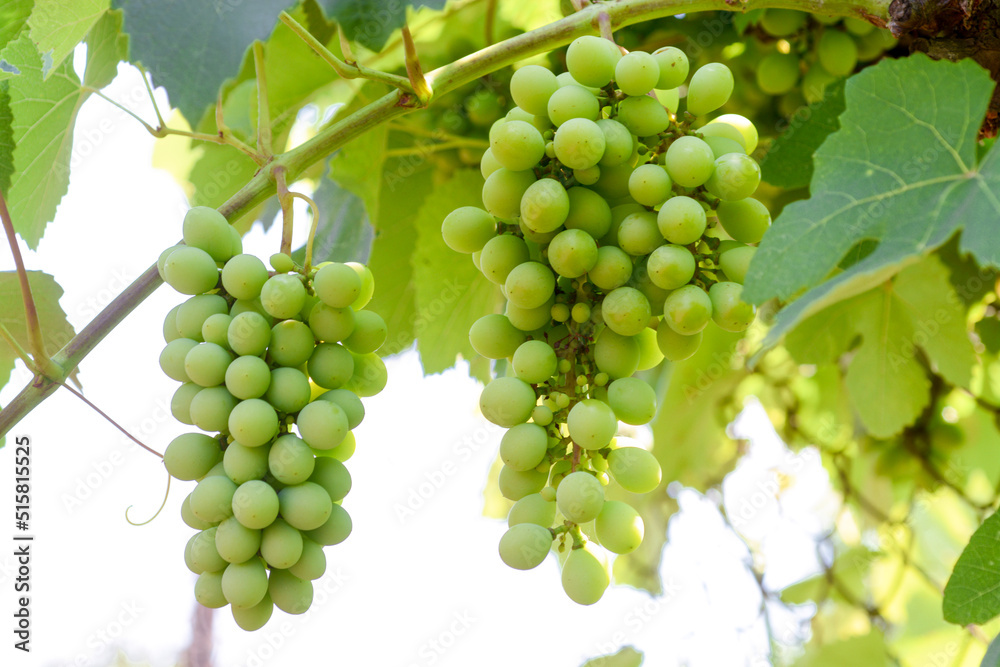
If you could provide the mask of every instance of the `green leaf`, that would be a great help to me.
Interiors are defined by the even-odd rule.
[[[46,78],[54,73],[99,20],[109,7],[109,0],[37,0],[28,21],[31,37],[43,57],[45,64],[43,71]]]
[[[313,249],[313,265],[326,261],[348,262],[347,261],[367,262],[370,255],[374,233],[361,199],[328,178],[324,178],[312,197],[316,203],[320,213]],[[294,260],[300,263],[304,262],[305,254],[305,245],[291,254]]]
[[[52,355],[63,347],[73,337],[75,332],[67,320],[66,315],[58,301],[64,292],[51,275],[38,271],[27,271],[28,280],[35,303],[46,353]],[[31,348],[18,276],[14,271],[0,272],[0,322],[12,335],[22,348],[30,353]],[[7,384],[18,355],[0,338],[0,388]]]
[[[639,667],[643,661],[643,653],[634,649],[632,646],[624,646],[617,653],[592,658],[582,665],[582,667]]]
[[[192,126],[196,126],[207,106],[214,104],[219,89],[225,80],[238,74],[245,51],[254,40],[265,40],[271,34],[280,12],[295,3],[290,0],[244,0],[238,3],[220,3],[201,0],[115,0],[114,7],[124,9],[126,31],[131,37],[131,61],[143,64],[151,71],[157,84],[167,88],[171,104],[182,112]]]
[[[34,0],[7,0],[0,7],[0,51],[8,43],[14,40],[24,27],[34,5]]]
[[[118,63],[128,58],[128,36],[122,33],[123,15],[122,11],[109,11],[96,23],[87,36],[87,59],[84,77],[84,85],[97,89],[101,89],[110,83],[117,74]]]
[[[883,438],[896,434],[918,417],[930,400],[930,383],[918,357],[922,351],[948,381],[962,387],[968,387],[976,357],[966,330],[964,312],[948,281],[948,272],[937,258],[931,257],[901,272],[892,280],[822,311],[801,323],[788,337],[786,345],[798,362],[819,364],[833,361],[850,349],[856,338],[862,339],[847,369],[845,381],[856,410],[871,434]]]
[[[813,174],[813,156],[829,135],[839,128],[838,118],[845,108],[844,97],[844,80],[840,79],[827,87],[824,98],[808,106],[801,119],[797,114],[788,122],[788,126],[771,145],[760,162],[763,180],[778,187],[790,189],[808,187]]]
[[[206,144],[201,147],[203,152],[191,171],[189,179],[195,186],[195,192],[191,199],[192,205],[210,206],[216,208],[227,200],[256,174],[258,166],[249,156],[231,146],[216,144]]]
[[[823,575],[818,575],[788,586],[781,591],[780,598],[785,604],[804,604],[811,601],[818,602],[830,588],[829,583]]]
[[[473,323],[484,315],[495,312],[501,303],[499,288],[484,277],[468,257],[462,256],[447,247],[441,236],[441,224],[446,215],[459,206],[481,206],[482,176],[478,170],[458,170],[450,180],[438,186],[427,197],[416,218],[417,242],[412,261],[414,272],[418,318],[415,328],[424,374],[440,373],[454,366],[457,356],[470,361],[478,355],[470,344],[468,332]]]
[[[996,636],[991,642],[981,663],[980,667],[1000,667],[1000,636]]]
[[[1000,614],[1000,513],[994,513],[976,531],[959,558],[945,588],[943,606],[943,613],[945,620],[959,625],[978,624],[984,623]]]
[[[350,40],[355,41],[376,52],[381,50],[394,30],[402,27],[406,21],[406,13],[408,5],[415,8],[424,7],[439,10],[445,7],[445,0],[408,0],[388,2],[381,0],[320,0],[320,4],[329,16],[337,20]]]
[[[830,136],[816,152],[811,199],[788,205],[765,236],[751,264],[743,297],[758,304],[772,297],[787,299],[803,288],[816,286],[783,310],[765,344],[771,344],[798,322],[820,308],[860,293],[937,248],[963,227],[962,250],[973,254],[981,265],[1000,265],[1000,239],[993,224],[1000,211],[1000,153],[993,149],[980,163],[976,162],[976,135],[994,86],[987,73],[972,61],[936,62],[919,53],[899,60],[887,59],[851,78],[846,85],[846,110],[840,117],[841,129]],[[864,238],[880,243],[872,253],[832,279],[823,282],[848,251]]]
[[[7,81],[13,118],[14,172],[9,192],[10,211],[17,231],[32,249],[36,249],[47,223],[53,219],[58,204],[68,189],[73,128],[79,109],[88,95],[82,90],[69,62],[63,63],[44,81],[42,59],[26,33],[6,49],[5,53],[22,73]]]
[[[12,175],[14,171],[14,153],[15,147],[13,131],[13,116],[10,106],[9,84],[0,81],[0,192],[8,193],[10,188]]]
[[[335,153],[330,162],[331,177],[344,188],[357,195],[362,199],[372,224],[379,230],[381,218],[380,203],[383,186],[389,184],[391,177],[393,184],[401,179],[392,176],[391,170],[387,170],[384,178],[373,179],[371,174],[380,172],[385,164],[388,147],[389,129],[383,124],[366,132]]]
[[[810,645],[801,659],[794,663],[796,667],[841,667],[852,664],[861,665],[865,667],[878,667],[890,664],[889,657],[886,653],[885,640],[881,632],[873,629],[869,634],[820,645]]]

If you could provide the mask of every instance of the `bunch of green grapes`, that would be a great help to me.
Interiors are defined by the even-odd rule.
[[[618,424],[646,425],[657,414],[655,391],[632,374],[669,360],[678,361],[693,356],[708,325],[739,333],[754,321],[755,309],[741,300],[742,282],[758,242],[771,222],[767,207],[751,197],[760,182],[760,168],[750,155],[757,143],[756,129],[742,116],[726,115],[703,122],[726,102],[735,86],[731,72],[723,64],[706,64],[691,76],[683,116],[677,90],[687,79],[690,65],[682,52],[673,47],[624,55],[611,41],[589,36],[574,40],[567,52],[568,73],[558,75],[533,64],[514,71],[510,91],[517,106],[490,129],[491,146],[482,160],[484,208],[460,207],[442,221],[443,240],[454,250],[469,254],[484,276],[500,286],[507,300],[505,314],[490,314],[477,321],[470,330],[471,346],[487,359],[508,360],[506,375],[493,379],[482,392],[480,406],[485,418],[508,429],[500,445],[499,491],[514,503],[499,554],[510,567],[528,569],[540,565],[554,544],[564,557],[561,582],[569,597],[582,605],[599,601],[609,582],[606,566],[588,538],[614,554],[627,554],[640,546],[644,527],[636,510],[625,502],[605,500],[605,486],[613,483],[637,495],[655,490],[661,482],[661,469],[650,451],[616,443]]]
[[[782,105],[786,110],[792,110],[804,103],[814,103],[822,100],[827,86],[837,79],[851,74],[858,64],[873,61],[895,45],[896,41],[888,30],[880,29],[862,19],[812,15],[805,12],[783,9],[768,9],[763,11],[758,23],[759,52],[754,55],[760,59],[755,63],[757,84],[762,91],[770,95],[783,96]]]
[[[361,398],[379,393],[386,383],[386,367],[375,352],[386,339],[386,325],[378,314],[363,309],[375,290],[372,274],[363,264],[326,263],[306,274],[285,254],[273,255],[270,272],[259,258],[242,252],[240,238],[214,208],[194,207],[183,222],[184,244],[166,249],[157,262],[161,278],[190,299],[168,312],[164,325],[166,346],[158,359],[165,374],[182,383],[171,400],[171,412],[181,422],[203,430],[177,436],[166,449],[163,463],[174,478],[199,482],[182,504],[182,520],[199,532],[186,544],[185,563],[198,577],[194,593],[199,603],[212,609],[230,605],[236,622],[247,631],[261,628],[271,616],[273,606],[295,615],[307,611],[313,599],[312,581],[325,573],[326,561],[322,547],[342,542],[352,530],[351,518],[340,504],[352,486],[345,463],[355,450],[353,430],[365,417]]]

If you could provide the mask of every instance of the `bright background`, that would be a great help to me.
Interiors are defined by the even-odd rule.
[[[392,667],[537,665],[576,667],[589,658],[632,644],[646,653],[645,665],[769,665],[766,622],[778,640],[792,646],[807,636],[811,604],[791,612],[774,607],[762,615],[760,590],[747,565],[763,569],[765,585],[774,590],[818,571],[816,541],[830,531],[840,503],[812,449],[792,455],[777,438],[758,406],[750,404],[733,428],[753,444],[720,493],[701,494],[670,485],[682,508],[671,521],[661,569],[666,595],[657,599],[633,588],[612,586],[597,605],[581,608],[563,595],[554,556],[533,571],[519,572],[503,566],[495,549],[506,523],[482,516],[483,488],[502,433],[477,412],[479,387],[463,365],[438,376],[423,377],[415,350],[388,359],[389,385],[381,395],[366,400],[367,418],[357,430],[358,451],[348,463],[355,485],[344,504],[354,519],[354,532],[346,542],[327,549],[328,573],[316,583],[315,605],[303,617],[277,612],[261,631],[246,634],[235,625],[227,608],[215,613],[215,663],[221,667],[333,663]],[[195,577],[183,564],[183,547],[192,532],[179,518],[179,504],[194,484],[174,482],[164,513],[147,526],[133,527],[124,519],[147,520],[161,503],[167,477],[160,461],[131,442],[67,391],[59,391],[14,428],[0,454],[0,507],[13,509],[13,436],[32,437],[32,654],[12,650],[14,547],[0,549],[0,583],[4,620],[0,665],[107,665],[121,649],[133,661],[172,666],[189,642]],[[171,176],[152,167],[153,139],[135,120],[94,96],[82,107],[76,127],[70,187],[36,254],[21,247],[29,270],[47,270],[67,289],[60,302],[77,331],[178,239],[187,202]],[[160,451],[184,428],[169,415],[169,402],[176,385],[158,369],[163,315],[184,298],[163,285],[101,343],[79,368],[86,395],[148,445]],[[153,113],[136,69],[124,66],[106,93],[152,121]],[[280,246],[278,225],[265,235],[258,225],[244,238],[244,250],[266,258]],[[31,378],[20,363],[0,400],[7,404]],[[723,520],[718,505],[743,518],[738,536]],[[13,270],[9,252],[0,250],[0,270]],[[156,91],[160,109],[169,108],[163,90]]]

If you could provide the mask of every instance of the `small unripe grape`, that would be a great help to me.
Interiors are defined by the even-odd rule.
[[[533,469],[524,471],[517,471],[505,465],[501,468],[498,478],[498,487],[503,497],[515,501],[519,500],[529,495],[540,492],[548,479],[548,474]]]
[[[500,449],[500,456],[505,465],[517,471],[525,471],[535,469],[543,460],[547,450],[548,438],[544,428],[536,424],[524,423],[513,426],[506,432],[501,440]]]
[[[724,201],[719,203],[717,210],[719,222],[725,231],[734,239],[742,243],[756,243],[760,241],[771,223],[771,216],[766,207],[758,200],[751,198],[746,198],[735,201]]]
[[[670,123],[670,118],[666,108],[655,99],[645,95],[637,97],[629,97],[619,103],[618,121],[624,125],[632,134],[642,137],[654,136],[664,131]]]
[[[672,183],[668,174],[662,165],[655,164],[647,164],[637,167],[631,174],[629,180],[629,193],[635,201],[646,206],[659,206],[670,196]]]
[[[261,290],[261,302],[266,312],[276,318],[289,318],[295,316],[303,307],[306,294],[305,289],[299,277],[293,274],[281,274],[273,276],[266,281]]]
[[[492,380],[483,390],[480,397],[480,408],[484,416],[490,421],[500,426],[508,428],[527,421],[530,417],[536,403],[535,393],[530,384],[513,377],[503,377]]]
[[[505,292],[509,301],[520,308],[529,309],[537,308],[544,304],[552,295],[555,287],[555,277],[549,268],[538,262],[525,262],[512,269],[505,282]]]
[[[355,270],[346,264],[338,263],[328,263],[319,269],[313,279],[313,287],[317,296],[326,304],[334,308],[342,308],[350,306],[356,301],[361,294],[362,288],[362,281]]]
[[[719,261],[719,265],[729,280],[742,285],[752,259],[757,249],[751,246],[743,246],[724,251],[720,256]]]
[[[712,315],[712,304],[708,295],[702,288],[695,285],[687,285],[670,293],[667,297],[664,304],[664,322],[677,333],[685,335],[691,335],[699,332],[705,328]]]
[[[659,230],[656,213],[644,210],[626,216],[618,228],[618,243],[622,250],[633,256],[644,256],[650,253],[663,242],[663,237]]]
[[[665,167],[672,181],[686,188],[698,187],[708,181],[715,168],[715,157],[710,147],[701,139],[691,136],[684,136],[673,141],[667,150],[665,158]]]
[[[299,413],[297,419],[298,430],[303,440],[313,449],[328,450],[339,445],[348,432],[348,422],[346,414],[340,406],[333,402],[319,400],[306,405]]]
[[[512,171],[502,167],[490,175],[485,181],[482,192],[482,199],[486,210],[495,217],[509,220],[519,216],[521,209],[521,200],[530,185],[537,181],[532,171]]]
[[[619,484],[627,490],[633,493],[648,493],[657,487],[661,480],[661,469],[655,457],[649,451],[636,447],[622,447],[611,451],[608,457],[609,470]]]
[[[619,501],[608,501],[604,505],[596,520],[595,528],[598,539],[603,547],[617,554],[626,554],[635,551],[640,545],[643,538],[644,528],[642,520],[637,511],[627,503]]]
[[[857,46],[854,39],[847,34],[837,30],[825,29],[817,45],[817,55],[820,63],[825,70],[836,77],[848,75],[853,71],[857,63]]]
[[[603,155],[598,164],[602,167],[616,166],[625,163],[633,154],[635,147],[635,140],[631,132],[626,126],[614,119],[600,119],[595,122],[604,134],[605,142],[605,147]]]
[[[741,300],[742,285],[734,282],[720,282],[713,285],[709,290],[709,294],[712,304],[712,317],[716,324],[724,330],[734,332],[744,332],[753,321],[755,316],[755,308]]]
[[[305,324],[296,320],[284,320],[273,326],[267,350],[270,358],[274,363],[284,366],[299,366],[307,361],[313,353],[315,345],[315,338],[311,329]]]
[[[258,399],[247,399],[238,404],[229,415],[229,430],[235,440],[246,447],[255,447],[260,446],[271,440],[278,431],[278,419],[273,407],[265,401]]]
[[[578,403],[571,409],[567,418],[567,424],[570,436],[577,445],[588,450],[596,450],[607,446],[617,431],[617,419],[612,409],[604,402],[594,399],[585,399]]]
[[[637,425],[648,424],[656,414],[656,394],[652,387],[641,379],[628,377],[617,379],[608,386],[608,402],[618,419],[628,424]]]
[[[207,206],[195,206],[186,213],[182,224],[184,241],[187,246],[198,248],[208,253],[214,261],[223,262],[232,257],[232,239],[230,235],[230,225],[224,216],[215,209]]]
[[[647,262],[647,268],[650,280],[658,287],[667,290],[678,289],[691,281],[694,275],[696,267],[696,261],[689,249],[679,245],[663,245],[656,249],[650,256]]]
[[[638,290],[631,287],[624,286],[615,289],[606,295],[602,307],[602,316],[604,321],[610,329],[623,336],[635,336],[646,328],[652,316],[650,305],[645,296]]]
[[[267,348],[271,338],[271,326],[263,316],[256,312],[247,311],[233,315],[227,334],[227,339],[231,350],[237,354],[241,355],[258,356],[264,353]]]
[[[234,495],[233,500],[233,508],[234,516],[243,526],[253,529],[262,529],[273,523],[279,512],[279,500],[276,492],[267,482],[260,480],[250,480],[240,485]]]
[[[222,284],[226,291],[237,299],[254,299],[260,296],[261,290],[268,278],[268,272],[262,261],[255,256],[247,254],[242,254],[229,259],[222,271]]]
[[[596,96],[585,88],[578,85],[570,85],[558,88],[549,99],[547,107],[547,116],[556,127],[572,119],[580,118],[595,121],[600,117],[600,104]]]
[[[605,372],[612,378],[626,377],[631,375],[637,370],[639,362],[639,349],[638,344],[633,337],[621,336],[608,328],[599,334],[594,344],[594,354],[595,362],[599,370]]]
[[[556,235],[549,244],[548,251],[548,259],[552,269],[562,276],[568,278],[576,278],[582,276],[593,268],[598,258],[598,247],[593,237],[585,231],[577,229],[566,229]]]
[[[211,432],[222,432],[228,430],[228,418],[233,408],[237,405],[238,401],[225,387],[215,386],[200,390],[197,395],[192,398],[189,409],[191,421],[199,428]]]
[[[613,78],[615,74],[615,66],[622,56],[618,48],[610,41],[599,37],[587,35],[575,39],[567,49],[566,58],[567,69],[574,79],[583,85],[600,88],[608,84]]]
[[[589,522],[596,518],[600,512],[605,500],[604,490],[594,475],[584,471],[579,471],[568,474],[560,483],[556,490],[556,501],[558,509],[569,521],[580,524]]]
[[[565,229],[579,229],[586,232],[595,239],[599,239],[609,232],[612,220],[611,210],[606,200],[592,190],[582,187],[572,187],[567,192],[569,203],[568,215],[564,223]]]
[[[551,500],[547,500],[540,492],[523,497],[512,506],[508,514],[508,527],[524,523],[529,523],[545,527],[551,526],[555,518],[556,504]]]
[[[515,71],[510,81],[510,92],[517,106],[532,114],[539,115],[546,115],[549,98],[559,87],[556,77],[548,68],[535,65],[528,65]]]
[[[199,433],[189,433],[178,436],[171,441],[164,453],[164,463],[170,475],[178,479],[187,481],[201,478],[217,463],[221,454],[219,442],[209,436]]]
[[[715,159],[715,170],[705,184],[707,191],[725,201],[736,201],[744,199],[753,194],[760,182],[761,174],[759,164],[751,157],[742,153],[730,153]]]
[[[539,384],[545,382],[552,376],[556,374],[557,366],[557,358],[554,349],[547,342],[539,340],[531,340],[523,343],[514,351],[511,365],[516,376],[520,379],[530,384]]]
[[[658,61],[651,54],[640,51],[633,51],[620,58],[615,67],[615,80],[619,89],[627,95],[634,96],[646,95],[657,85],[660,79],[660,70]]]
[[[219,280],[219,271],[213,258],[203,250],[193,247],[179,247],[172,251],[166,258],[163,263],[162,277],[169,285],[182,294],[195,295],[207,292],[215,288]]]
[[[270,256],[269,262],[273,269],[278,273],[289,273],[295,270],[295,265],[293,260],[288,254],[282,253],[275,253]]]
[[[531,230],[540,233],[545,233],[554,231],[561,227],[567,218],[569,211],[570,203],[567,191],[557,180],[550,178],[543,178],[530,184],[523,193],[520,200],[519,209],[522,223]]]
[[[662,90],[674,89],[683,84],[689,74],[689,61],[683,52],[675,47],[663,47],[653,52],[653,56],[659,67],[660,75],[655,88]]]
[[[464,206],[454,210],[446,216],[442,224],[442,235],[445,242],[450,248],[458,252],[469,253],[480,251],[486,243],[496,235],[496,221],[489,213],[478,207]]]
[[[539,566],[548,554],[553,540],[552,534],[548,528],[532,523],[522,523],[511,526],[502,537],[499,543],[499,553],[501,558],[509,567],[520,570],[527,570]]]
[[[625,284],[631,276],[633,268],[632,260],[626,252],[615,246],[603,246],[598,249],[596,262],[588,273],[589,280],[598,287],[604,290],[612,290]],[[584,320],[589,319],[589,312]]]
[[[673,362],[681,361],[689,358],[694,355],[700,345],[703,336],[701,332],[691,335],[685,335],[677,333],[667,323],[661,323],[657,330],[656,339],[660,350],[666,359]]]
[[[720,63],[709,63],[701,67],[694,73],[688,88],[687,111],[695,116],[702,116],[723,106],[729,98],[734,88],[734,78],[729,68]]]
[[[609,585],[609,579],[606,568],[593,554],[585,549],[573,549],[563,565],[561,579],[564,590],[573,601],[582,605],[589,605],[598,602]]]

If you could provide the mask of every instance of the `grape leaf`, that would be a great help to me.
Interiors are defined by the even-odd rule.
[[[959,625],[980,624],[1000,615],[1000,513],[994,513],[975,532],[959,558],[944,590],[943,613],[945,620]]]
[[[350,40],[355,41],[376,52],[381,51],[392,32],[405,24],[407,7],[411,6],[415,8],[426,7],[437,10],[443,9],[446,0],[393,0],[389,2],[382,0],[320,0],[319,4],[326,11],[327,15],[337,20]]]
[[[841,667],[847,664],[863,665],[867,667],[877,667],[890,664],[889,657],[886,653],[885,640],[881,632],[873,629],[869,634],[818,645],[809,645],[804,655],[794,663],[795,667]]]
[[[324,178],[313,195],[320,214],[313,250],[313,265],[326,261],[344,262],[348,261],[367,262],[371,251],[374,231],[369,221],[361,199],[328,178]],[[305,245],[292,253],[293,259],[300,263],[304,262],[305,254]]]
[[[995,234],[994,222],[1000,211],[1000,152],[992,149],[979,164],[976,160],[976,136],[994,85],[986,72],[972,61],[936,62],[919,53],[904,59],[883,61],[851,78],[845,86],[846,111],[840,116],[841,129],[831,135],[816,152],[811,198],[788,205],[764,237],[746,279],[744,298],[758,304],[774,296],[785,300],[803,288],[814,287],[781,311],[764,345],[771,345],[798,322],[823,308],[864,291],[937,248],[963,227],[961,249],[974,255],[980,265],[1000,265],[1000,236]],[[864,259],[823,283],[849,249],[862,239],[877,240],[879,246]]]
[[[279,12],[296,3],[291,0],[243,0],[239,3],[196,0],[114,0],[114,7],[124,9],[126,31],[131,37],[131,60],[144,65],[151,71],[157,84],[165,87],[170,95],[171,104],[182,112],[192,126],[196,126],[207,106],[214,104],[218,91],[225,80],[236,75],[240,68],[244,54],[253,40],[266,40],[274,28]]]
[[[38,271],[27,271],[28,280],[35,303],[46,351],[50,356],[62,348],[73,337],[75,332],[67,320],[66,315],[58,301],[64,292],[51,275]],[[0,272],[0,322],[12,335],[15,340],[27,351],[31,350],[18,276],[14,271]],[[0,388],[7,384],[17,356],[13,349],[0,339]]]
[[[128,57],[128,36],[122,33],[123,16],[121,11],[109,11],[104,14],[87,35],[87,58],[84,76],[84,85],[97,89],[101,89],[110,83],[117,74],[118,63]]]
[[[993,639],[989,645],[981,663],[980,667],[1000,667],[1000,636],[998,636]]]
[[[789,189],[808,187],[813,174],[813,157],[816,151],[830,134],[838,129],[838,118],[844,110],[844,80],[840,79],[826,88],[825,98],[802,109],[788,122],[788,126],[777,138],[760,161],[763,180],[775,186]]]
[[[0,6],[0,49],[16,38],[25,25],[34,5],[34,0],[8,0]]]
[[[468,333],[472,324],[482,316],[494,312],[501,303],[498,287],[487,280],[468,257],[462,256],[449,248],[442,239],[441,224],[446,215],[459,206],[481,206],[482,177],[478,170],[459,170],[450,180],[438,186],[428,195],[415,220],[417,240],[412,260],[416,290],[417,321],[415,329],[422,366],[425,374],[439,373],[454,366],[457,356],[470,361],[477,356],[469,341]]]
[[[100,19],[109,7],[109,0],[36,0],[28,22],[30,35],[38,50],[43,56],[43,73],[46,79],[56,71]]]
[[[632,646],[624,646],[618,652],[593,658],[584,663],[581,667],[639,667],[643,661],[643,653],[634,649]]]
[[[927,356],[943,377],[958,386],[968,387],[977,360],[966,330],[964,311],[948,280],[948,271],[936,257],[930,257],[900,272],[894,279],[824,310],[799,324],[787,338],[786,347],[800,363],[828,363],[849,350],[856,338],[862,339],[848,365],[845,382],[855,408],[870,433],[877,437],[889,437],[899,432],[917,418],[930,400],[930,383],[919,358],[921,352]]]

